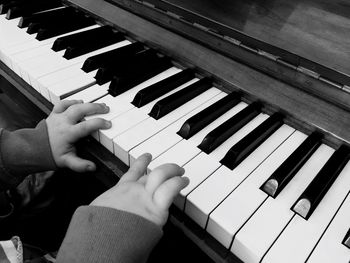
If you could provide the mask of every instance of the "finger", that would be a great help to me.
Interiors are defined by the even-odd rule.
[[[152,159],[152,158],[151,154],[147,153],[144,154],[137,158],[133,165],[130,168],[126,174],[121,178],[120,182],[136,181],[146,174],[147,168]]]
[[[96,114],[101,114],[109,112],[109,107],[107,106],[103,103],[83,103],[85,104],[80,104],[72,105],[72,106],[68,108],[66,112],[68,117],[71,121],[75,123],[81,120],[86,116],[88,116]]]
[[[111,122],[103,119],[101,118],[94,118],[96,119],[92,119],[85,121],[81,122],[71,127],[71,141],[74,142],[100,129],[107,129],[111,127]]]
[[[164,182],[169,179],[175,176],[180,176],[184,174],[184,169],[175,164],[165,164],[156,168],[150,173],[147,181],[145,186],[146,190],[152,194],[153,194],[158,187]]]
[[[96,169],[96,167],[94,163],[88,160],[83,159],[77,156],[75,153],[72,152],[64,156],[64,163],[66,167],[76,172],[88,172],[95,171]]]
[[[179,192],[189,184],[189,178],[185,177],[176,176],[171,178],[166,181],[161,185],[158,187],[153,196],[153,200],[158,207],[163,210],[165,210],[169,209],[169,208],[172,203],[174,199],[179,193]]]
[[[57,104],[54,107],[52,111],[55,113],[61,113],[65,111],[68,108],[73,105],[77,104],[81,104],[84,102],[81,100],[65,100],[61,101]]]
[[[148,179],[148,175],[146,174],[144,175],[140,178],[138,180],[139,183],[143,185],[145,185]]]

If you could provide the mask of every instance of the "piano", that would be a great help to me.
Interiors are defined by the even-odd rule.
[[[63,99],[80,99],[86,102],[104,102],[111,108],[110,113],[103,116],[114,124],[111,129],[98,132],[84,142],[84,152],[99,160],[99,168],[106,170],[104,180],[112,185],[143,151],[154,155],[149,170],[165,162],[174,162],[184,167],[191,182],[177,197],[171,210],[171,221],[215,262],[345,262],[350,262],[350,45],[350,6],[345,0],[329,1],[263,1],[103,0],[29,0],[0,0],[0,74],[15,86],[6,92],[29,99],[40,112],[48,114],[53,104]]]

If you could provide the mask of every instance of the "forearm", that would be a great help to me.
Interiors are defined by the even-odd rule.
[[[95,263],[101,262],[105,263],[112,262],[135,263],[146,262],[149,254],[162,236],[162,231],[160,227],[149,221],[139,216],[126,212],[120,211],[115,209],[95,206],[86,206],[78,208],[73,217],[68,230],[57,257],[57,263],[72,263],[76,262]]]
[[[4,130],[0,130],[0,190],[5,190],[17,186],[28,174],[56,169],[55,163],[52,157],[47,131],[46,122],[42,121],[33,129],[22,129],[12,132]]]

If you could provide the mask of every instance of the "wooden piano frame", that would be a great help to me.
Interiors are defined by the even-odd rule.
[[[350,78],[314,63],[309,67],[317,68],[326,73],[333,72],[326,77],[331,78],[338,76],[344,82],[340,84],[332,81],[322,81],[321,74],[317,74],[318,78],[308,68],[308,75],[300,69],[305,67],[293,65],[280,59],[273,60],[273,56],[243,44],[241,40],[234,40],[229,36],[219,34],[200,24],[196,22],[185,20],[198,17],[192,16],[180,19],[178,15],[171,12],[182,12],[175,7],[171,11],[162,10],[163,6],[156,8],[152,5],[153,1],[144,2],[125,0],[71,0],[66,3],[72,5],[87,12],[103,24],[109,24],[128,35],[132,39],[140,41],[164,54],[168,55],[183,66],[190,67],[195,67],[198,74],[213,77],[218,88],[227,91],[239,90],[243,92],[245,101],[262,100],[265,106],[264,111],[268,113],[279,110],[285,113],[287,117],[287,123],[308,134],[315,129],[320,129],[325,135],[325,143],[335,147],[345,142],[350,144],[350,114],[350,94],[347,90],[350,84]],[[286,54],[287,60],[292,54]]]
[[[228,92],[233,90],[242,92],[244,101],[251,102],[260,99],[264,105],[263,111],[267,113],[282,111],[286,116],[286,123],[308,134],[315,130],[319,130],[325,135],[324,142],[334,148],[344,143],[350,144],[350,78],[346,76],[310,61],[300,59],[295,55],[258,41],[231,29],[187,12],[176,6],[159,4],[159,1],[150,0],[146,2],[125,0],[71,0],[65,2],[87,12],[103,24],[108,24],[125,33],[132,39],[140,41],[166,55],[170,56],[179,67],[193,67],[199,75],[212,77],[216,87]],[[80,144],[80,151],[96,161],[101,172],[98,173],[99,179],[109,187],[115,184],[119,178],[128,168],[122,162],[91,138],[87,138]],[[241,262],[232,254],[226,255],[217,243],[209,238],[202,239],[203,233],[199,230],[193,232],[193,225],[190,219],[186,218],[174,208],[171,218],[171,222],[178,227],[206,253],[216,262]],[[52,105],[5,65],[0,61],[0,74],[12,84],[16,89],[7,88],[4,92],[26,103],[30,102],[35,105],[35,111],[47,115],[52,110]]]

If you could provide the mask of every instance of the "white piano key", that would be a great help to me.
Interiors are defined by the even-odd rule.
[[[106,114],[102,114],[97,116],[100,117],[105,116],[105,119],[109,120],[113,119],[122,113],[134,107],[131,103],[133,99],[138,92],[146,87],[156,83],[168,77],[180,72],[180,68],[173,67],[164,71],[142,83],[123,93],[115,97],[109,95],[102,98],[96,101],[98,103],[104,103],[110,107],[110,112]],[[121,107],[125,105],[129,106],[125,110]],[[110,82],[105,84],[109,86]]]
[[[84,31],[90,30],[101,26],[96,24],[96,25],[89,26],[81,29],[66,33],[53,37],[40,41],[36,39],[35,38],[37,34],[34,34],[30,35],[24,31],[23,30],[23,35],[28,35],[32,37],[28,39],[30,40],[28,41],[23,43],[19,43],[14,45],[9,46],[7,50],[9,53],[11,55],[35,48],[45,45],[50,44],[52,45],[56,39],[62,37]]]
[[[100,130],[99,135],[101,144],[103,145],[113,153],[113,138],[121,134],[131,128],[135,126],[139,123],[149,118],[150,118],[149,113],[157,101],[166,97],[194,83],[199,80],[196,78],[189,81],[166,94],[140,108],[134,107],[122,114],[112,119],[112,128],[107,130]]]
[[[207,134],[235,115],[248,106],[245,102],[241,102],[234,106],[233,108],[226,112],[221,116],[205,127],[186,141],[192,143],[197,146],[200,144]]]
[[[294,129],[286,125],[283,125],[262,144],[232,171],[224,166],[222,166],[217,170],[192,192],[187,196],[185,209],[185,213],[197,223],[201,227],[205,229],[209,214],[246,178],[287,138],[294,132]],[[242,129],[235,134],[236,135],[241,132]]]
[[[32,40],[28,43],[30,43],[27,47],[25,46],[27,43],[19,44],[19,45],[23,46],[23,50],[17,50],[19,51],[12,54],[11,55],[12,59],[18,63],[22,63],[25,61],[35,58],[41,57],[48,52],[54,54],[56,54],[60,52],[56,52],[51,49],[54,41],[58,38],[77,33],[85,31],[99,27],[99,25],[93,25],[84,28],[67,33],[57,36],[41,41],[35,40],[37,39]],[[29,34],[25,33],[23,34],[27,35]],[[35,43],[31,44],[33,42]]]
[[[54,86],[55,84],[58,85],[60,84],[65,85],[67,81],[67,79],[74,80],[74,78],[81,77],[79,78],[84,79],[86,73],[80,69],[81,65],[78,63],[76,64],[64,69],[45,76],[39,79],[32,83],[32,85],[35,89],[40,91],[41,94],[49,100],[50,100],[50,92],[49,88],[52,87],[55,89]],[[91,73],[88,75],[88,80],[92,80],[91,78],[96,74],[97,70],[96,70]],[[60,97],[59,93],[57,94],[54,92],[52,93],[56,95],[56,97]],[[53,82],[49,84],[48,83],[49,81]],[[54,78],[57,81],[53,81]]]
[[[202,152],[192,160],[186,163],[183,167],[185,170],[186,177],[190,179],[189,185],[185,188],[181,190],[181,191],[177,196],[174,201],[174,203],[180,210],[184,210],[185,206],[186,196],[190,193],[208,177],[220,167],[220,164],[215,160],[203,152]]]
[[[216,88],[211,88],[204,92],[190,101],[163,117],[157,120],[150,118],[147,119],[136,126],[130,129],[126,132],[118,136],[113,139],[114,153],[118,158],[128,165],[129,165],[129,156],[128,152],[136,146],[176,121],[188,113],[192,111],[207,101],[219,94],[221,91]]]
[[[32,36],[31,34],[31,39],[26,39],[19,43],[11,45],[2,46],[0,50],[0,59],[4,61],[6,65],[8,65],[12,70],[12,61],[9,55],[17,53],[17,52],[16,48],[19,46],[23,47],[29,45],[31,45],[29,44],[38,40],[35,39],[36,35],[37,34],[33,34]],[[23,32],[23,34],[26,34],[26,32]],[[13,50],[15,51],[12,51]]]
[[[63,69],[57,71],[51,74],[46,75],[37,79],[37,81],[39,84],[40,90],[45,89],[64,80],[74,77],[81,74],[85,73],[85,72],[81,70],[81,63],[78,63]]]
[[[36,59],[27,61],[22,65],[21,69],[21,73],[29,75],[30,84],[39,78],[45,75],[65,68],[78,63],[82,63],[88,58],[95,55],[123,46],[131,42],[127,40],[122,41],[97,50],[88,53],[72,59],[68,60],[63,57],[58,51],[54,54],[50,54],[46,59],[44,64],[41,60],[39,64]],[[31,62],[34,62],[37,66],[33,67],[31,66]],[[26,77],[22,75],[23,79]]]
[[[3,41],[0,40],[0,47],[3,46],[7,47],[20,44],[31,40],[35,38],[36,34],[30,34],[26,33],[27,28],[19,28],[18,25],[21,18],[10,19],[10,20],[6,19],[6,14],[2,14],[4,15],[0,15],[0,34],[6,36],[6,39]]]
[[[164,71],[142,83],[123,93],[115,97],[108,95],[101,98],[96,101],[96,103],[104,103],[109,106],[110,110],[108,114],[102,114],[91,116],[85,118],[88,119],[98,117],[103,118],[107,120],[111,120],[124,112],[129,110],[134,107],[131,103],[137,92],[148,86],[156,83],[166,78],[179,72],[181,70],[175,67],[173,67]],[[97,132],[92,135],[99,141],[99,132]],[[106,84],[109,86],[110,82]]]
[[[152,154],[153,159],[157,158],[161,154],[182,140],[183,138],[177,134],[177,133],[185,121],[189,118],[203,110],[219,100],[228,95],[224,93],[221,93],[217,96],[216,96],[181,118],[172,124],[142,143],[131,150],[129,154],[130,156],[130,165],[132,165],[136,159],[144,153],[147,152]]]
[[[27,49],[23,51],[15,53],[11,55],[13,61],[20,64],[21,63],[25,63],[25,61],[30,60],[36,61],[34,60],[37,59],[42,59],[43,56],[48,53],[56,54],[58,52],[51,50],[52,44],[51,42],[46,42],[42,45],[40,45],[30,49]]]
[[[36,79],[28,74],[29,79],[30,77],[31,84],[36,90],[40,90],[41,94],[45,95],[50,94],[51,101],[56,103],[58,101],[67,96],[67,94],[71,94],[87,87],[94,85],[96,81],[94,77],[96,74],[97,70],[87,73],[79,69],[83,66],[82,65],[83,61],[79,56],[76,61],[70,60],[64,60],[65,68],[63,63],[59,62],[59,69],[43,76]],[[124,41],[111,46],[93,52],[96,53],[100,53],[114,49],[125,45],[131,43],[128,41]],[[66,77],[59,78],[64,74],[64,72],[68,68],[73,70],[71,71],[77,73],[71,77],[72,73],[68,73]],[[42,79],[48,80],[46,83],[41,83]],[[60,89],[63,85],[64,89]],[[60,57],[59,59],[64,59]]]
[[[16,45],[12,45],[6,48],[4,48],[4,56],[9,62],[10,60],[11,68],[13,68],[13,64],[17,63],[18,61],[22,61],[26,59],[29,56],[22,55],[24,56],[17,55],[18,59],[17,58],[17,62],[13,61],[15,55],[19,53],[23,53],[25,54],[31,50],[35,49],[39,47],[46,46],[46,48],[52,52],[51,48],[55,40],[58,38],[84,31],[92,29],[99,27],[99,25],[95,25],[91,26],[74,31],[67,33],[54,37],[41,41],[35,39],[36,35],[37,34],[33,34],[33,39]],[[27,34],[26,32],[23,33]]]
[[[83,75],[87,74],[95,76],[97,71],[97,70],[93,71],[94,73],[88,72],[90,73],[87,73],[82,70],[81,69],[83,65],[84,61],[81,63],[76,63],[67,67],[60,69],[37,79],[32,81],[32,86],[42,91],[46,89],[50,89],[50,87],[61,82],[75,77],[78,75]],[[101,53],[122,47],[130,44],[131,42],[127,41],[123,41],[118,43],[120,44],[115,47],[116,46],[110,46],[102,52],[99,53]],[[94,80],[89,81],[92,82],[96,80]]]
[[[87,73],[83,74],[83,73],[76,76],[72,78],[67,79],[48,88],[48,92],[50,97],[50,101],[55,104],[66,97],[84,89],[91,86],[96,83],[94,76],[96,75],[96,71],[94,71]],[[41,91],[42,93],[43,95],[43,91]]]
[[[333,184],[308,220],[306,220],[298,215],[295,215],[274,244],[265,256],[262,262],[267,262],[271,263],[276,262],[304,262],[308,257],[329,223],[349,191],[350,179],[350,163],[349,161]]]
[[[226,140],[225,143],[220,146],[212,152],[210,154],[213,158],[219,161],[223,158],[232,146],[238,142],[237,138],[236,136],[232,136]],[[269,115],[262,113],[261,113],[257,116],[251,121],[243,127],[244,129],[248,128],[248,130],[252,131],[252,127],[254,127],[253,129],[264,122],[265,120],[269,118]]]
[[[164,163],[170,162],[178,164],[180,166],[184,165],[196,156],[202,151],[197,147],[208,133],[217,127],[222,123],[239,112],[247,106],[247,103],[241,102],[232,109],[224,114],[219,118],[213,122],[193,136],[187,140],[182,140],[171,148],[158,157],[153,160],[149,165],[149,169],[152,170],[156,167]],[[178,154],[180,152],[183,154]]]
[[[32,65],[42,65],[39,63],[45,62],[48,58],[56,55],[54,51],[51,50],[52,43],[48,43],[48,44],[41,46],[22,52],[17,53],[11,56],[12,69],[20,76],[22,77],[23,74],[25,74],[25,70],[22,68],[26,66],[29,67]],[[64,52],[60,50],[59,55],[63,56]],[[27,63],[28,65],[25,64]]]
[[[83,100],[85,103],[92,102],[105,96],[108,94],[109,83],[99,86],[100,85],[94,85],[88,88],[74,94],[66,98],[68,100]]]
[[[302,142],[307,137],[303,134],[296,131],[280,146],[236,189],[210,214],[207,228],[207,232],[211,234],[214,238],[227,248],[229,248],[233,237],[248,219],[267,197],[266,193],[265,193],[259,189],[260,185],[275,171]]]
[[[187,140],[182,140],[157,158],[150,163],[148,167],[150,171],[151,170],[164,163],[170,162],[166,160],[171,160],[170,163],[175,163],[180,166],[184,165],[200,153],[202,151],[194,144],[192,144],[186,141]]]
[[[198,185],[212,174],[217,169],[222,166],[220,161],[231,147],[252,131],[264,121],[269,117],[265,114],[260,114],[257,116],[238,131],[229,138],[221,145],[216,149],[208,155],[206,153],[202,152],[197,156],[188,162],[184,167],[186,170],[186,175],[190,180],[190,184],[180,192],[178,196],[175,201],[175,203],[180,209],[184,209],[185,201],[187,197]],[[226,171],[226,167],[222,168]],[[168,160],[169,162],[173,160]]]
[[[231,250],[233,252],[241,259],[246,262],[259,262],[292,218],[295,213],[290,209],[295,201],[305,189],[307,186],[317,174],[321,168],[332,154],[335,150],[325,145],[321,145],[318,149],[298,172],[291,181],[275,199],[269,197],[236,235]]]
[[[11,56],[19,53],[23,53],[23,55],[26,59],[30,56],[29,55],[25,55],[28,51],[30,54],[30,50],[35,49],[40,50],[42,51],[35,51],[38,52],[43,52],[45,51],[39,47],[45,46],[49,49],[46,50],[51,50],[51,48],[55,40],[61,37],[62,37],[75,34],[81,32],[89,30],[96,28],[101,26],[96,24],[97,25],[94,25],[83,28],[73,31],[66,33],[47,39],[40,41],[36,39],[35,40],[36,34],[31,34],[32,38],[27,41],[23,43],[19,43],[15,45],[12,45],[7,48],[7,50]],[[29,35],[28,33],[24,32],[22,33],[25,35]],[[22,57],[19,54],[18,57]]]
[[[168,162],[170,161],[179,165],[182,166],[193,158],[202,151],[197,147],[208,133],[230,118],[235,115],[242,110],[248,105],[243,102],[241,102],[224,114],[187,140],[183,140],[154,160],[153,160],[149,166],[150,170],[158,166],[162,163]],[[179,155],[178,152],[186,152],[186,155],[184,154]]]
[[[0,48],[9,46],[23,42],[27,41],[32,38],[32,36],[28,34],[26,34],[25,29],[22,29],[17,26],[20,20],[20,18],[13,19],[9,20],[5,19],[6,15],[1,15],[0,18],[0,34],[7,37],[0,40]]]
[[[349,193],[346,199],[339,210],[314,250],[306,263],[326,263],[331,262],[344,263],[348,263],[350,260],[350,249],[343,244],[341,244],[349,228],[350,224],[350,196]]]

